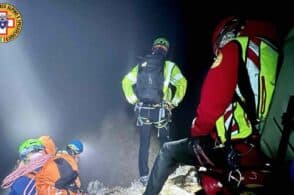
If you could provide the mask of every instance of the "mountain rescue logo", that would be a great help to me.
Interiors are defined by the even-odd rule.
[[[22,29],[23,24],[22,17],[19,11],[13,5],[6,3],[0,3],[0,43],[6,43],[15,39],[20,33]]]

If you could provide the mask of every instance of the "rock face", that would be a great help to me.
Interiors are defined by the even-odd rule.
[[[170,175],[163,188],[160,195],[192,195],[196,192],[200,190],[201,188],[198,183],[197,178],[196,172],[193,166],[180,166],[174,173]],[[89,183],[87,190],[90,195],[142,195],[144,191],[145,187],[137,180],[131,183],[130,187],[126,188],[119,187],[119,186],[111,188],[104,186],[105,185],[97,180]]]

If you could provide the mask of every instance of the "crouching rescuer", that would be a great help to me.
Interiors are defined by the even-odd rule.
[[[274,91],[279,59],[279,49],[274,45],[279,41],[275,25],[269,21],[248,19],[233,16],[225,18],[218,24],[213,34],[212,42],[215,59],[204,80],[201,90],[200,99],[190,131],[190,137],[175,141],[165,143],[161,149],[152,168],[147,186],[144,195],[154,195],[159,194],[168,176],[181,164],[193,165],[197,168],[202,192],[208,195],[225,194],[241,194],[243,189],[255,186],[261,186],[266,183],[265,178],[268,172],[267,163],[268,159],[264,156],[259,147],[259,137],[266,119]]]

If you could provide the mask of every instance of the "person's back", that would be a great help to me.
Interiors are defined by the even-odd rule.
[[[264,123],[268,116],[268,113],[275,87],[279,62],[280,51],[276,46],[279,42],[278,36],[275,25],[269,21],[253,20],[246,20],[236,17],[230,17],[223,20],[214,32],[213,41],[215,53],[220,60],[219,67],[212,67],[207,76],[203,86],[207,90],[203,90],[201,96],[202,103],[198,106],[197,119],[192,129],[192,133],[195,137],[205,135],[206,130],[205,121],[211,120],[210,127],[214,127],[212,121],[216,121],[216,133],[224,147],[224,163],[223,168],[228,170],[231,174],[235,174],[245,169],[249,170],[255,167],[266,168],[265,164],[269,161],[261,151],[259,147],[259,143],[260,131],[263,127]],[[256,170],[256,179],[248,179],[247,172],[238,174],[240,178],[234,177],[241,185],[246,186],[251,184],[258,185],[263,185],[265,181],[265,174]],[[230,90],[224,89],[213,91],[211,87],[207,87],[213,83],[218,83],[226,87],[231,86]],[[219,98],[210,105],[211,94]],[[219,76],[224,73],[223,77],[231,81],[221,81]],[[214,114],[209,117],[205,111]],[[229,177],[230,181],[234,180]]]
[[[167,55],[170,47],[168,40],[164,38],[160,37],[154,40],[152,48],[152,53],[140,58],[139,62],[136,64],[128,74],[126,74],[122,80],[122,88],[127,101],[131,104],[134,105],[141,102],[147,104],[159,104],[163,102],[168,103],[172,107],[177,107],[184,97],[186,90],[187,86],[187,82],[185,78],[182,74],[178,66],[173,62],[167,59]],[[170,84],[176,88],[173,95]],[[143,78],[139,78],[141,72],[143,72]],[[157,90],[157,92],[152,92],[152,90]],[[145,99],[146,96],[150,96]],[[147,92],[152,93],[148,94]]]
[[[42,142],[38,139],[27,139],[19,145],[19,151],[20,159],[19,163],[14,171],[3,180],[1,187],[6,188],[10,187],[9,195],[35,195],[36,193],[35,181],[35,177],[45,163],[53,157],[45,152],[45,148]]]
[[[139,164],[139,169],[140,179],[144,185],[148,178],[149,170],[148,163],[150,139],[152,129],[157,129],[157,135],[161,145],[170,139],[170,129],[169,127],[171,120],[172,109],[177,106],[183,100],[187,86],[187,82],[185,78],[182,74],[178,66],[174,62],[167,60],[166,56],[170,46],[168,40],[161,37],[154,40],[152,47],[152,53],[141,58],[139,63],[123,78],[122,83],[123,92],[127,100],[130,104],[135,105],[135,111],[137,119],[137,123],[136,124],[139,129],[140,133]],[[174,85],[175,91],[170,87]]]
[[[156,55],[151,55],[149,54],[144,57],[143,61],[139,67],[138,65],[137,81],[135,87],[135,92],[139,100],[145,104],[158,104],[162,103],[163,97],[163,92],[164,72],[165,60],[162,56]]]
[[[78,189],[80,187],[80,183],[79,182],[75,183],[75,181],[78,177],[78,172],[77,174],[78,169],[77,164],[73,158],[69,154],[63,153],[61,154],[57,154],[55,158],[47,162],[37,175],[36,178],[36,185],[38,193],[43,194],[47,193],[48,191],[48,194],[54,194],[58,192],[62,194],[67,194],[67,190],[68,190],[70,194],[74,194]],[[77,189],[70,189],[70,185],[66,186],[69,184],[74,184],[76,184],[72,186],[73,187]],[[64,172],[68,172],[70,174],[63,174]]]
[[[274,26],[270,22],[245,20],[234,17],[230,17],[223,20],[216,29],[213,36],[214,53],[217,59],[208,73],[202,87],[201,96],[201,101],[197,109],[197,115],[196,126],[192,129],[192,133],[196,136],[207,134],[214,126],[216,120],[216,126],[218,135],[223,143],[226,141],[226,131],[231,128],[231,139],[242,139],[248,137],[255,129],[259,130],[259,127],[266,118],[274,89],[279,53],[271,40],[277,37]],[[213,85],[219,86],[213,90]]]
[[[56,157],[47,162],[38,173],[36,176],[36,186],[38,194],[48,194],[53,195],[57,193],[61,195],[74,194],[79,194],[81,185],[78,173],[78,163],[79,155],[83,150],[83,146],[81,142],[77,140],[73,140],[70,144],[67,145],[66,152],[57,153]]]

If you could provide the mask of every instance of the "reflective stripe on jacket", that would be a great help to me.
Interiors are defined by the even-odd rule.
[[[19,177],[13,184],[9,193],[9,195],[36,195],[35,177],[35,174],[31,173],[24,176]]]
[[[240,64],[240,66],[245,64],[249,79],[251,89],[254,95],[254,102],[257,115],[256,118],[260,121],[259,125],[259,129],[262,128],[263,122],[266,118],[271,101],[275,86],[276,78],[276,74],[278,62],[278,53],[276,49],[269,43],[263,39],[259,39],[259,43],[257,44],[249,39],[248,37],[239,37],[234,40],[240,44],[242,52],[242,59],[244,64]],[[235,100],[228,106],[224,114],[217,120],[216,125],[218,134],[222,142],[226,141],[225,133],[229,128],[231,131],[231,138],[234,139],[246,138],[252,133],[252,129],[251,124],[248,118],[246,113],[240,104],[240,103]],[[236,93],[242,101],[245,101],[244,97],[241,93],[238,84],[236,88]],[[250,51],[252,54],[250,57],[248,54]]]
[[[163,91],[164,97],[163,95],[163,100],[171,102],[174,106],[178,106],[178,105],[182,100],[183,99],[186,92],[187,85],[187,81],[176,64],[170,61],[165,61],[164,70],[164,78]],[[138,100],[138,99],[133,89],[133,85],[135,85],[137,80],[138,67],[138,63],[123,79],[122,82],[122,86],[124,94],[127,100],[130,104],[135,104]],[[172,91],[170,85],[170,84],[174,86],[175,88],[175,93],[173,97],[172,96]]]

